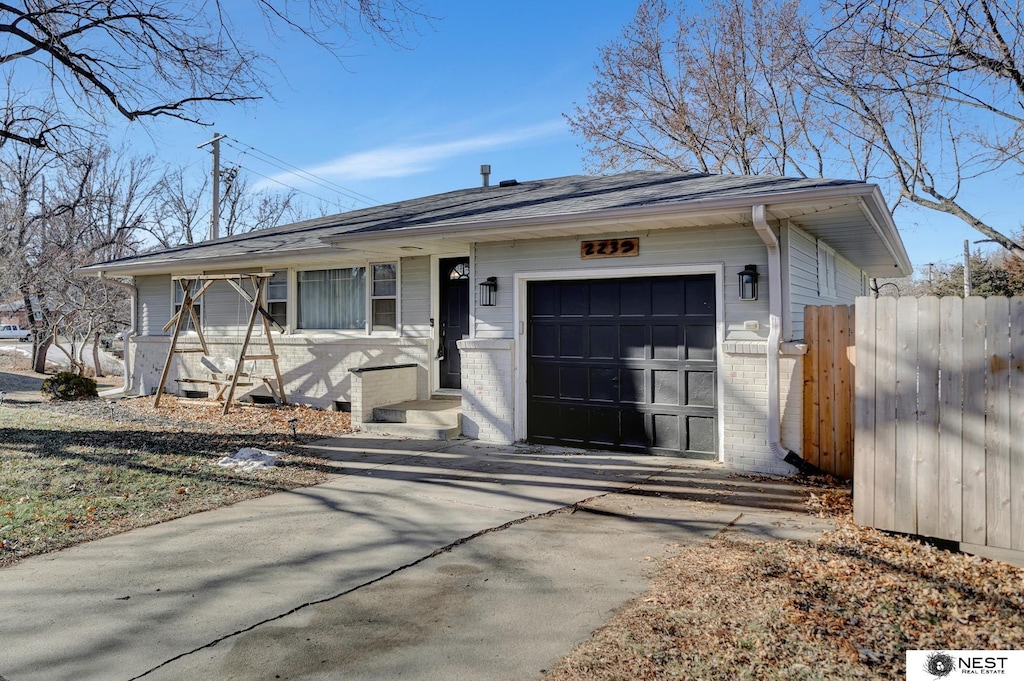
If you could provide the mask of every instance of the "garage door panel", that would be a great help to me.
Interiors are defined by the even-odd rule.
[[[584,342],[584,335],[585,327],[580,325],[561,325],[559,329],[559,357],[564,358],[583,358],[585,355]]]
[[[618,327],[615,325],[593,325],[588,328],[589,334],[589,357],[592,359],[618,359]]]
[[[716,447],[716,336],[714,299],[701,301],[690,289],[714,293],[714,276],[709,276],[534,282],[528,285],[528,311],[527,424],[529,440],[542,443],[613,449],[642,453],[671,454],[712,458]],[[697,311],[687,315],[687,306]]]
[[[715,361],[716,332],[714,325],[703,325],[689,324],[685,326],[684,337],[684,345],[686,349],[686,360]]]
[[[619,359],[646,359],[648,340],[648,330],[646,326],[640,325],[627,325],[623,324],[619,328]]]
[[[679,385],[679,376],[680,372],[675,370],[652,370],[653,399],[653,403],[657,405],[665,405],[678,406],[680,394]]]
[[[589,291],[585,283],[564,283],[560,288],[560,306],[559,313],[561,317],[583,317],[588,311]]]
[[[674,414],[654,414],[652,419],[653,425],[653,447],[663,449],[674,450],[679,451],[681,441],[679,423],[679,416]]]
[[[620,292],[619,315],[623,317],[646,317],[650,315],[650,287],[649,280],[641,279],[620,280]]]
[[[711,371],[686,371],[685,375],[686,379],[686,406],[695,406],[714,407],[716,395],[715,373]]]
[[[655,325],[651,327],[652,337],[651,341],[652,349],[652,358],[657,359],[678,360],[680,357],[680,346],[684,344],[679,324],[672,325]]]
[[[614,318],[619,316],[619,284],[617,280],[611,280],[604,282],[596,282],[591,285],[589,291],[590,309],[588,314],[592,317],[607,317]]]
[[[715,316],[715,290],[713,277],[690,278],[686,283],[685,289],[683,314],[688,316],[699,315],[706,315],[713,320]]]
[[[641,369],[633,369],[623,368],[619,370],[620,382],[620,402],[625,403],[639,404],[646,403],[648,391],[646,389],[645,372]]]
[[[651,306],[651,312],[653,316],[662,316],[679,317],[683,313],[679,302],[684,297],[684,284],[682,280],[673,278],[651,280],[650,290]]]
[[[543,357],[548,358],[553,358],[557,356],[558,352],[558,344],[557,327],[549,324],[535,324],[532,328],[530,336],[530,352],[532,357],[539,358]]]
[[[610,402],[617,403],[620,399],[619,388],[620,380],[619,369],[612,367],[589,367],[590,400],[597,402]]]
[[[587,367],[583,366],[563,366],[559,368],[559,391],[558,396],[563,399],[570,400],[583,400],[587,398],[588,389],[587,374]]]
[[[698,453],[713,454],[715,450],[716,431],[714,417],[707,417],[690,416],[686,418],[688,435],[687,452]]]

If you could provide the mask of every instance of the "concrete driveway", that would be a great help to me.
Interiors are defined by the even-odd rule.
[[[337,472],[327,483],[237,504],[26,560],[0,572],[0,674],[9,681],[155,679],[533,679],[601,625],[615,609],[644,590],[653,561],[680,546],[707,539],[727,527],[772,536],[809,537],[828,527],[802,513],[803,490],[784,482],[735,476],[720,466],[658,457],[634,457],[519,446],[498,447],[463,441],[449,443],[377,440],[357,436],[318,443],[315,447],[333,460]]]

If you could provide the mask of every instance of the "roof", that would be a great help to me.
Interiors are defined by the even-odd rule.
[[[92,265],[82,269],[86,273],[101,271],[113,275],[173,272],[248,263],[331,257],[361,250],[368,242],[402,244],[408,249],[422,250],[409,244],[445,238],[449,250],[460,237],[463,241],[532,238],[569,233],[587,233],[583,226],[613,219],[620,230],[632,222],[658,220],[666,227],[690,224],[750,221],[749,206],[759,203],[777,202],[788,197],[798,202],[819,199],[811,213],[818,214],[841,205],[863,202],[864,224],[880,220],[883,228],[872,227],[882,242],[887,275],[910,264],[878,188],[858,181],[760,176],[737,176],[634,171],[610,176],[582,175],[466,189],[378,206]],[[821,206],[821,199],[834,196],[838,206]],[[783,211],[788,219],[802,213],[799,209]],[[864,240],[858,234],[853,244]]]

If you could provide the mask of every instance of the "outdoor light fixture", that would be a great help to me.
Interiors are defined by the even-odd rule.
[[[756,265],[748,264],[745,269],[739,272],[739,299],[745,301],[752,301],[758,299],[758,283],[759,275]]]
[[[297,428],[298,418],[292,418],[288,419],[288,423],[291,429],[292,433],[293,439],[297,439]]]
[[[479,283],[478,297],[480,306],[496,306],[497,277],[492,276]]]

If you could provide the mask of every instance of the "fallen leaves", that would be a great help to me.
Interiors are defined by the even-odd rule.
[[[813,542],[762,540],[738,531],[727,531],[707,543],[685,548],[664,563],[651,589],[621,612],[543,677],[547,681],[594,681],[618,679],[730,679],[743,678],[810,679],[903,679],[907,649],[1021,649],[1024,645],[1024,570],[1002,563],[944,550],[908,538],[854,525],[851,520],[848,487],[814,488],[807,508],[814,514],[837,517],[837,528]]]

